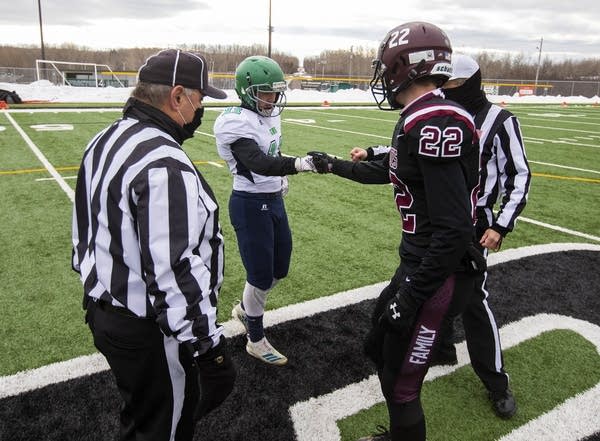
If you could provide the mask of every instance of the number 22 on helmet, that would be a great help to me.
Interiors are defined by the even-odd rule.
[[[424,22],[410,22],[398,26],[389,31],[381,43],[377,57],[373,62],[374,74],[370,84],[372,93],[380,109],[385,110],[393,110],[401,107],[395,100],[396,95],[410,86],[414,80],[425,77],[432,77],[440,88],[452,74],[451,59],[452,47],[449,39],[443,30],[432,24]],[[383,104],[387,100],[387,106]]]

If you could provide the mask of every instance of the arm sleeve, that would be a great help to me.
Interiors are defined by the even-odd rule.
[[[247,138],[239,138],[231,144],[231,150],[235,160],[241,163],[248,169],[255,173],[265,176],[283,176],[297,173],[295,166],[295,157],[271,156],[265,154],[254,140]]]
[[[366,150],[367,152],[367,156],[366,160],[368,161],[377,160],[383,159],[385,156],[390,150],[390,146],[376,145],[377,146],[372,146],[367,148]]]
[[[219,232],[215,232],[209,224],[208,199],[203,201],[196,174],[192,168],[172,158],[163,158],[149,165],[136,178],[132,184],[135,202],[142,270],[145,276],[150,300],[157,315],[157,322],[165,335],[173,335],[182,342],[199,340],[209,347],[221,332],[216,324],[216,300],[218,287],[215,286],[215,276],[209,262],[203,261],[200,249],[219,239]]]
[[[531,178],[531,172],[527,160],[519,123],[516,117],[512,116],[506,120],[500,128],[497,139],[500,144],[497,149],[498,178],[502,193],[502,197],[495,223],[492,228],[504,236],[513,229],[517,218],[521,213],[526,205]]]
[[[362,161],[357,163],[350,161],[335,159],[333,160],[331,172],[339,176],[358,182],[365,184],[383,184],[390,183],[389,172],[389,156],[387,153],[381,160]]]

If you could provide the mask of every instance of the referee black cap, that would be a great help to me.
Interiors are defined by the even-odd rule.
[[[225,92],[208,84],[208,72],[206,59],[200,54],[188,52],[176,49],[167,49],[150,56],[140,68],[138,74],[138,80],[150,83],[167,85],[172,86],[180,85],[186,88],[199,90],[203,95],[218,99],[223,99],[227,96]]]

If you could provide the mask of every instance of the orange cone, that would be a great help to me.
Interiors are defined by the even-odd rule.
[[[325,99],[322,103],[322,106],[325,107],[329,107],[330,105],[330,103],[326,100]]]

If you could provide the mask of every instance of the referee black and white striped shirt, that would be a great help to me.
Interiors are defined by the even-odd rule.
[[[505,109],[488,101],[475,115],[475,124],[479,131],[480,139],[481,166],[480,175],[480,188],[477,205],[477,223],[478,229],[492,228],[504,236],[513,229],[517,218],[525,207],[530,186],[531,174],[527,160],[520,127],[518,120],[512,113]],[[499,201],[498,213],[494,216],[493,207]]]
[[[172,335],[182,342],[198,339],[217,344],[223,329],[216,324],[218,294],[223,278],[223,239],[218,217],[218,205],[212,190],[181,147],[180,128],[160,111],[135,99],[130,99],[124,110],[124,117],[97,135],[86,148],[77,181],[73,219],[73,269],[79,273],[84,286],[85,296],[125,308],[138,316],[156,319],[165,335]]]

